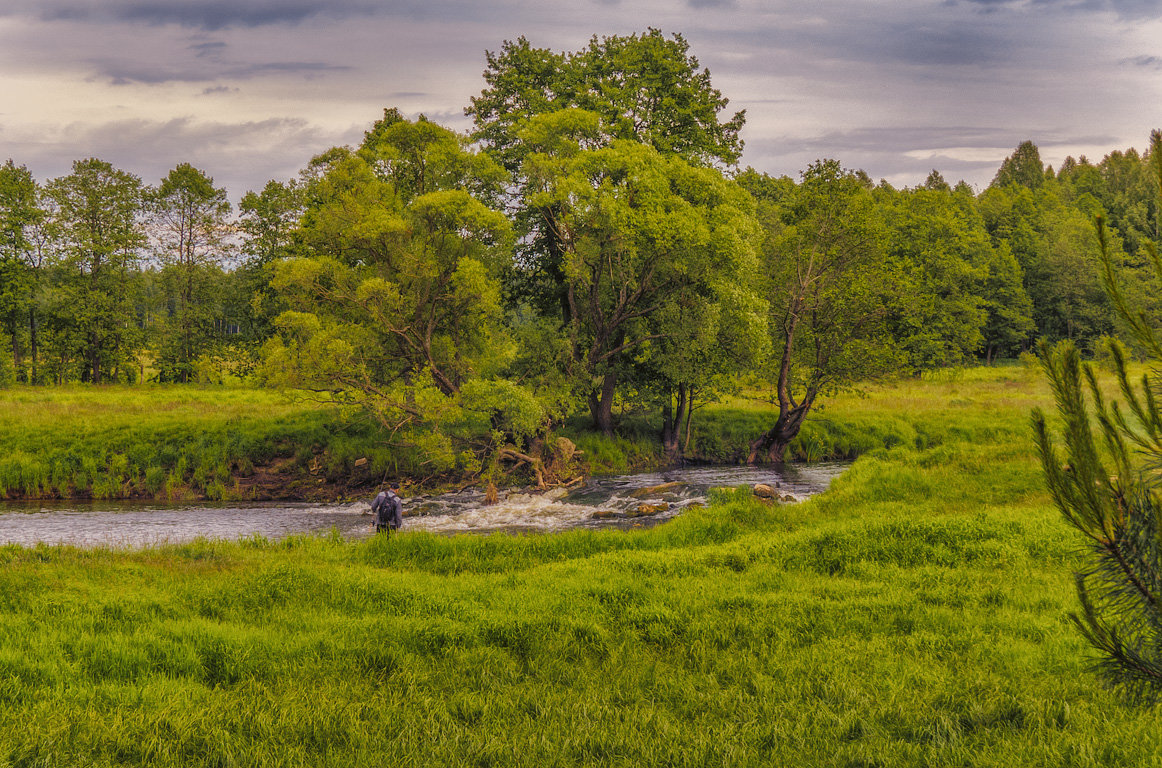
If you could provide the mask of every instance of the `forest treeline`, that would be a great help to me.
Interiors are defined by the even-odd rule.
[[[743,112],[733,114],[680,35],[642,34],[594,39],[580,51],[555,53],[518,38],[487,54],[484,90],[465,108],[475,127],[467,136],[388,108],[356,147],[333,147],[316,156],[298,176],[245,193],[237,210],[205,171],[181,162],[155,186],[94,157],[75,162],[70,174],[41,182],[13,158],[0,173],[0,383],[208,382],[243,376],[258,384],[302,389],[370,409],[401,451],[416,451],[430,465],[470,469],[505,445],[511,457],[555,422],[583,412],[606,434],[614,429],[615,408],[661,413],[664,448],[675,455],[687,447],[693,410],[734,387],[739,379],[767,383],[779,420],[753,442],[750,459],[778,459],[818,398],[859,381],[972,361],[1014,357],[1039,339],[1071,339],[1090,351],[1118,327],[1100,278],[1094,218],[1104,215],[1127,294],[1149,310],[1159,306],[1143,244],[1162,241],[1150,164],[1162,161],[1157,131],[1148,151],[1113,151],[1097,162],[1070,157],[1057,170],[1044,165],[1032,141],[1017,146],[982,193],[932,172],[920,187],[899,189],[832,160],[816,161],[795,180],[741,167]]]

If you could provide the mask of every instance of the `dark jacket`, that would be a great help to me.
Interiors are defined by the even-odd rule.
[[[402,500],[392,491],[388,490],[379,493],[373,501],[371,505],[372,512],[376,515],[376,530],[398,530],[402,524]]]

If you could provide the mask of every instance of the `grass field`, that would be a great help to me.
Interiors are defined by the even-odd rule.
[[[254,486],[257,479],[267,479],[292,495],[309,494],[309,488],[299,486],[384,473],[392,463],[372,425],[357,416],[273,392],[250,388],[161,386],[134,387],[126,386],[95,387],[75,386],[59,388],[22,387],[0,391],[0,498],[90,497],[97,498],[248,498],[269,489]],[[356,474],[354,462],[365,457],[369,462]]]
[[[1070,576],[1078,545],[1043,491],[1028,424],[1029,408],[1049,401],[1041,381],[1016,368],[973,371],[945,381],[914,381],[833,402],[817,435],[879,435],[882,445],[868,450],[828,493],[800,505],[766,506],[744,492],[721,492],[711,506],[649,531],[447,538],[415,533],[349,544],[334,537],[199,543],[140,551],[0,548],[0,766],[142,765],[159,766],[565,765],[770,766],[1148,766],[1162,763],[1158,710],[1125,705],[1087,670],[1088,650],[1067,620],[1076,600]]]

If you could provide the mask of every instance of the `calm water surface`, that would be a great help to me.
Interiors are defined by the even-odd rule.
[[[801,499],[826,489],[832,479],[849,466],[845,463],[824,463],[780,468],[690,466],[655,472],[595,478],[572,490],[557,489],[544,494],[509,492],[496,504],[486,506],[483,494],[478,490],[406,498],[403,530],[423,530],[442,533],[547,532],[575,528],[635,527],[653,525],[672,518],[692,505],[704,503],[711,487],[763,484],[780,485],[780,492]],[[285,502],[164,505],[156,503],[108,502],[0,502],[0,542],[30,546],[40,543],[86,546],[134,547],[188,541],[196,538],[237,539],[258,535],[273,540],[293,534],[329,532],[333,527],[345,538],[365,537],[373,533],[368,500],[344,504],[290,503]],[[666,508],[652,516],[634,516],[642,503]],[[660,490],[643,493],[643,489],[666,485]]]

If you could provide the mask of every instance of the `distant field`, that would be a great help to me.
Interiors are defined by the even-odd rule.
[[[0,765],[222,766],[226,765],[807,766],[1147,766],[1162,763],[1157,711],[1122,704],[1086,669],[1089,651],[1066,617],[1076,603],[1070,572],[1078,544],[1044,493],[1028,425],[1028,408],[1049,402],[1040,380],[1015,368],[966,372],[942,381],[914,381],[836,400],[826,412],[834,434],[878,434],[887,447],[871,448],[825,494],[800,505],[766,506],[745,491],[720,494],[711,506],[649,531],[448,538],[416,533],[349,544],[334,537],[200,543],[134,552],[0,548]]]

